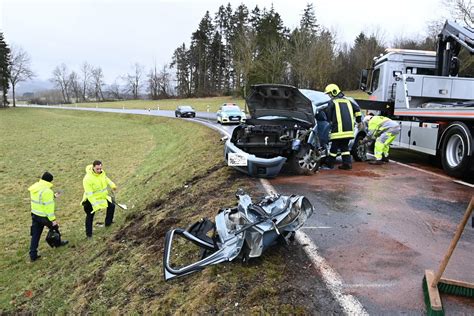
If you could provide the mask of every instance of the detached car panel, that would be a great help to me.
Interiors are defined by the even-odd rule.
[[[166,232],[163,265],[164,279],[168,280],[201,270],[207,266],[233,260],[239,256],[243,262],[247,262],[250,258],[259,257],[266,249],[280,240],[286,243],[293,237],[295,233],[313,213],[313,207],[307,198],[297,195],[285,196],[277,195],[265,197],[254,204],[251,197],[240,189],[236,195],[239,200],[237,207],[220,210],[215,218],[215,223],[207,219],[203,219],[193,224],[187,229],[174,229]],[[182,254],[173,252],[175,248],[179,250],[179,245],[183,245],[184,250],[190,248],[176,241],[178,236],[198,246],[200,254],[200,260],[187,264],[174,264],[173,259]]]

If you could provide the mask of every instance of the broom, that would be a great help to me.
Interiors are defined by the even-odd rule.
[[[474,197],[472,197],[461,222],[458,226],[454,236],[436,274],[435,274],[433,270],[425,270],[425,275],[423,279],[423,287],[424,297],[428,315],[444,315],[444,311],[442,305],[439,292],[469,297],[474,297],[474,284],[460,281],[441,278],[452,254],[460,238],[466,224],[474,208]]]

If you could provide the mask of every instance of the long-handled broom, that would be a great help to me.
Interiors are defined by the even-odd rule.
[[[464,216],[461,222],[458,226],[454,236],[446,253],[435,275],[434,270],[425,270],[425,275],[423,279],[423,288],[426,307],[428,315],[444,315],[444,313],[439,292],[469,297],[474,297],[474,283],[470,283],[454,280],[442,278],[442,275],[457,244],[473,210],[474,206],[474,197],[472,197]]]

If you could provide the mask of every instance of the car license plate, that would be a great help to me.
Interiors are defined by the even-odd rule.
[[[231,120],[234,121],[239,121],[239,118],[237,117],[232,117]]]
[[[228,156],[228,166],[247,166],[247,156],[246,154],[236,153],[229,153]]]

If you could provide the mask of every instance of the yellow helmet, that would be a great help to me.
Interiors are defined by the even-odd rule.
[[[327,94],[332,95],[330,96],[336,97],[341,91],[339,87],[335,84],[331,84],[327,85],[324,92]]]

